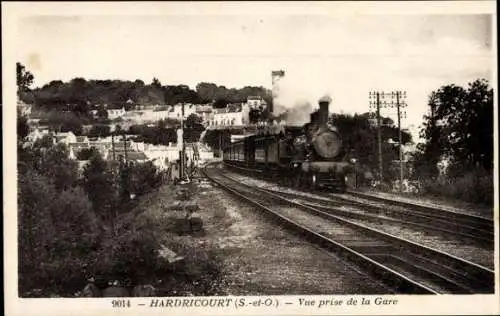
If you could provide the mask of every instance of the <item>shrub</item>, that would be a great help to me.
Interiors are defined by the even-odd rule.
[[[71,189],[58,192],[49,179],[35,172],[30,171],[20,175],[19,184],[20,189],[18,214],[19,224],[19,293],[21,297],[32,295],[28,293],[34,289],[41,289],[41,293],[45,296],[56,293],[63,296],[70,296],[86,280],[89,263],[93,262],[92,253],[97,248],[100,237],[100,228],[90,202],[82,189]]]
[[[144,279],[153,277],[161,266],[157,253],[159,246],[157,239],[154,234],[146,230],[131,230],[114,239],[109,241],[99,252],[99,262],[94,273],[100,278],[104,278],[108,280],[128,280],[133,284],[139,284],[145,281],[152,281]]]
[[[461,175],[453,177],[441,177],[437,179],[426,179],[422,181],[422,187],[425,193],[433,195],[456,199],[468,202],[485,204],[486,205],[492,205],[493,201],[493,175],[479,168],[474,170],[466,172]]]

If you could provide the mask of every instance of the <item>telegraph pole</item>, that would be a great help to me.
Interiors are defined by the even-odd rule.
[[[112,149],[113,161],[116,161],[115,152],[114,134],[114,130],[111,135],[112,139]]]
[[[381,127],[380,120],[381,118],[380,113],[381,103],[383,103],[383,107],[388,108],[386,107],[396,108],[397,110],[398,129],[399,147],[400,188],[402,191],[402,185],[404,178],[404,166],[402,136],[401,123],[401,119],[406,116],[406,112],[400,110],[408,105],[403,101],[406,97],[406,92],[397,90],[390,93],[392,100],[388,105],[386,101],[381,102],[380,99],[384,99],[388,93],[382,92],[369,92],[370,102],[370,108],[376,107],[377,122],[378,130],[378,138],[379,160],[379,166],[381,178],[383,180],[382,153]]]
[[[395,105],[393,101],[390,106],[394,107],[395,106],[397,110],[398,126],[399,149],[400,174],[400,190],[402,191],[403,187],[404,173],[403,150],[401,124],[401,117],[406,115],[405,111],[402,114],[401,109],[402,107],[406,107],[406,103],[400,100],[406,98],[406,92],[400,91],[396,91],[391,93],[392,98],[395,99]]]
[[[223,153],[222,146],[222,130],[220,130],[219,133],[219,154],[222,158]]]
[[[181,106],[181,131],[179,136],[178,134],[178,142],[180,142],[179,153],[180,160],[179,171],[179,175],[181,182],[184,178],[184,143],[183,139],[184,131],[184,103],[182,103]]]
[[[125,132],[123,133],[124,149],[124,157],[126,163],[127,161],[127,140]]]
[[[369,95],[370,99],[374,98],[374,102],[370,100],[370,108],[375,105],[376,109],[377,131],[378,154],[379,158],[379,178],[382,182],[383,180],[383,172],[382,143],[381,128],[380,103],[380,97],[384,98],[384,92],[380,93],[381,92],[370,92]]]
[[[402,143],[401,122],[400,100],[400,91],[396,91],[396,105],[397,109],[398,127],[399,150],[400,170],[400,190],[402,191],[404,175],[403,156]]]

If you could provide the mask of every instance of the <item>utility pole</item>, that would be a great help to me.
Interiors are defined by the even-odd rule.
[[[124,149],[124,157],[126,163],[127,161],[127,141],[125,132],[123,133]]]
[[[220,130],[219,133],[219,154],[222,158],[223,153],[222,148],[222,130]]]
[[[383,169],[382,146],[381,124],[380,107],[380,97],[384,98],[384,92],[380,93],[380,92],[375,91],[369,93],[370,103],[370,108],[376,107],[377,132],[377,136],[379,164],[379,178],[382,183],[383,180]],[[373,101],[370,99],[374,99]]]
[[[180,142],[180,151],[179,153],[180,161],[179,175],[181,182],[184,178],[184,163],[185,165],[184,158],[184,141],[183,137],[184,133],[184,103],[182,103],[181,106],[181,132],[179,136],[178,137],[178,142]]]
[[[391,107],[395,106],[397,110],[398,126],[399,151],[400,173],[400,192],[403,188],[404,172],[403,149],[402,137],[401,124],[401,117],[406,115],[405,111],[402,114],[401,109],[402,107],[406,107],[406,103],[400,100],[406,98],[406,91],[396,91],[391,93],[392,99],[396,101],[391,103]]]
[[[111,135],[112,137],[112,149],[113,161],[116,161],[115,152],[114,134],[114,133],[113,131]]]

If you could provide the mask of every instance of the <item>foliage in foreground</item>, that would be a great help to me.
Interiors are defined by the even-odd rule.
[[[64,145],[55,145],[47,139],[38,140],[32,147],[25,148],[19,141],[18,156],[18,188],[19,292],[21,296],[31,296],[55,294],[69,296],[81,289],[106,258],[111,258],[112,263],[122,259],[114,253],[103,249],[103,242],[107,240],[115,241],[115,224],[124,213],[131,210],[130,196],[121,197],[122,187],[127,187],[138,196],[147,194],[161,185],[161,176],[152,164],[127,165],[119,169],[105,161],[95,151],[81,177],[78,171],[76,162],[68,158],[68,152]],[[138,243],[146,247],[150,246],[142,237]],[[129,177],[120,176],[126,171]]]

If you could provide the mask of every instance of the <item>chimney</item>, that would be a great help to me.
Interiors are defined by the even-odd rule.
[[[317,124],[318,120],[318,113],[320,112],[316,111],[313,111],[310,115],[310,123],[314,125],[315,124]]]
[[[332,99],[328,96],[323,96],[319,101],[318,120],[318,125],[322,126],[326,126],[326,125],[328,121],[329,109],[329,105]]]

